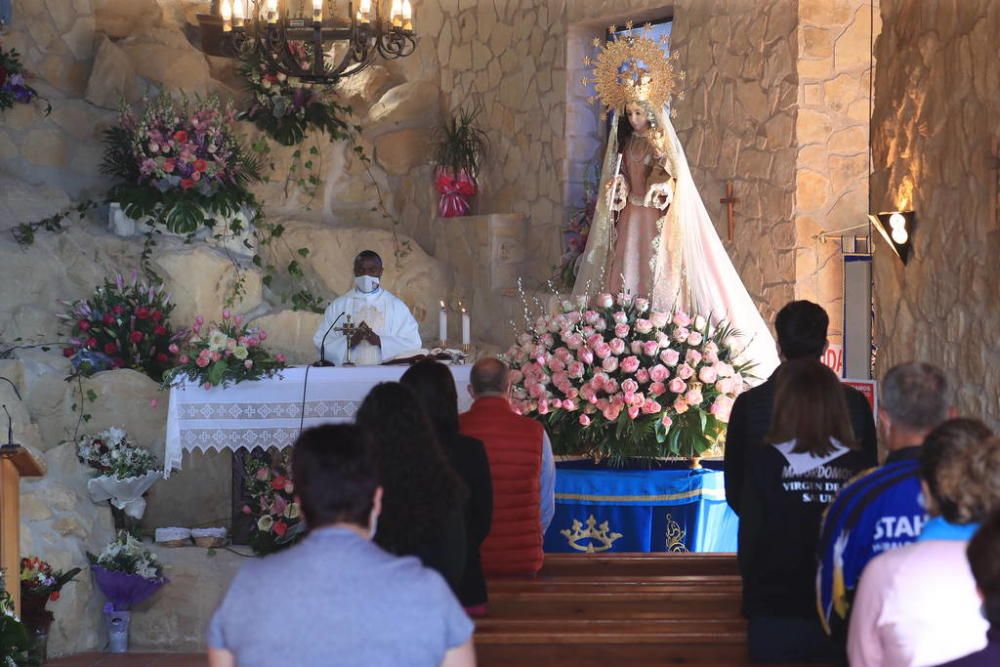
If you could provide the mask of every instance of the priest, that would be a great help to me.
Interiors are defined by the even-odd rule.
[[[414,352],[422,347],[417,323],[406,305],[396,296],[381,288],[380,284],[383,268],[381,257],[372,250],[364,250],[354,260],[354,287],[334,300],[326,310],[323,322],[314,335],[314,342],[318,349],[323,347],[325,359],[339,365],[345,363],[348,344],[351,348],[351,360],[358,365],[375,365],[394,358],[405,352]],[[330,330],[336,322],[336,329],[346,322],[348,317],[357,330],[348,340],[342,332]]]

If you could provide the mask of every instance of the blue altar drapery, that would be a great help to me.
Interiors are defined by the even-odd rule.
[[[729,552],[736,550],[738,519],[725,502],[724,472],[709,468],[690,469],[686,463],[663,465],[655,469],[617,469],[586,462],[558,463],[555,486],[556,508],[553,520],[545,536],[544,546],[545,552],[664,552],[668,551]]]

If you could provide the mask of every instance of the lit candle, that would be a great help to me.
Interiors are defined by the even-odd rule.
[[[243,27],[245,23],[246,13],[246,0],[235,0],[235,3],[233,7],[233,25],[236,27]]]
[[[464,307],[462,309],[462,346],[469,346],[471,342],[471,322],[470,315]]]
[[[402,18],[402,4],[401,0],[392,0],[390,12],[391,22],[392,27],[401,28],[403,23]]]
[[[358,19],[361,23],[366,24],[370,23],[371,19],[371,0],[360,0],[358,14]]]
[[[220,13],[223,23],[223,31],[227,32],[231,31],[232,25],[232,17],[233,13],[232,0],[221,0],[220,5]]]
[[[267,0],[266,10],[267,22],[273,24],[277,22],[278,16],[278,0]]]
[[[313,0],[313,22],[322,22],[323,14],[322,8],[323,0]]]
[[[412,5],[410,0],[402,0],[402,26],[405,31],[413,31],[413,20]]]
[[[439,318],[439,337],[442,348],[445,344],[447,339],[447,312],[444,301],[440,301],[441,307]]]

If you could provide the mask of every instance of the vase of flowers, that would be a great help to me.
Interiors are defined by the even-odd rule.
[[[47,116],[51,110],[51,105],[38,95],[37,91],[26,82],[31,77],[21,63],[19,54],[16,49],[5,50],[0,46],[0,112],[6,109],[12,108],[15,103],[26,104],[39,99],[44,105],[44,112]]]
[[[233,315],[229,309],[224,309],[221,322],[206,323],[204,317],[198,316],[180,347],[179,365],[164,375],[164,386],[171,386],[187,380],[202,385],[205,389],[269,377],[286,367],[284,354],[272,355],[263,345],[268,333],[257,327],[252,327],[245,323],[241,315]]]
[[[4,667],[24,667],[39,664],[28,655],[31,642],[27,628],[14,613],[13,601],[6,589],[5,578],[5,572],[0,569],[0,664]]]
[[[165,370],[174,365],[176,357],[175,335],[168,318],[175,307],[161,285],[155,285],[139,280],[137,272],[133,273],[128,281],[120,274],[104,281],[90,298],[73,302],[63,302],[68,311],[59,316],[70,328],[69,344],[63,349],[63,354],[71,360],[75,370],[83,375],[89,375],[99,371],[121,368],[130,368],[140,371],[159,382]]]
[[[438,143],[434,157],[436,166],[434,185],[439,195],[439,215],[444,218],[466,215],[470,209],[470,200],[478,191],[478,178],[481,160],[489,148],[488,136],[476,123],[479,112],[478,108],[460,110],[453,114],[437,132]]]
[[[119,180],[109,193],[109,199],[117,203],[124,216],[153,228],[159,227],[173,233],[192,237],[200,232],[238,248],[248,240],[249,226],[246,218],[259,208],[249,186],[260,179],[259,165],[250,152],[246,150],[233,130],[237,114],[230,105],[223,105],[216,96],[194,100],[184,97],[175,99],[165,93],[147,103],[139,114],[127,105],[122,107],[118,123],[104,133],[106,146],[102,170]]]
[[[153,553],[143,547],[141,542],[125,531],[120,531],[115,539],[99,555],[87,554],[98,587],[108,600],[104,608],[105,621],[109,634],[110,652],[117,653],[127,652],[131,608],[147,599],[169,580],[163,574],[163,568]]]
[[[54,616],[46,607],[48,602],[58,600],[63,587],[72,580],[80,572],[82,568],[73,568],[65,572],[54,570],[49,563],[37,557],[26,557],[21,559],[20,572],[20,580],[22,620],[28,630],[31,640],[30,655],[39,664],[44,664],[47,658],[47,639]]]
[[[245,466],[245,503],[242,508],[243,514],[251,519],[250,544],[256,554],[263,555],[277,551],[294,543],[303,532],[304,527],[299,506],[294,497],[294,485],[290,472],[290,449],[282,452],[270,452],[248,456]]]
[[[143,516],[146,506],[144,496],[149,489],[162,475],[155,457],[147,450],[132,443],[124,429],[112,427],[93,436],[84,434],[77,442],[77,453],[79,461],[98,471],[98,476],[89,480],[87,486],[90,497],[96,503],[110,502],[115,517],[116,529],[132,528]]]
[[[743,389],[752,365],[739,362],[735,341],[739,334],[726,323],[677,311],[669,312],[652,310],[647,299],[602,294],[589,306],[587,297],[563,301],[560,313],[540,316],[523,331],[505,356],[512,369],[513,401],[516,411],[542,421],[551,437],[555,454],[583,454],[619,463],[628,458],[697,457],[722,440],[734,399]]]

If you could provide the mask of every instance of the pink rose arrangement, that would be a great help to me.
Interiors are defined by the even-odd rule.
[[[187,335],[176,348],[179,364],[164,375],[164,384],[168,386],[180,383],[185,379],[202,385],[205,389],[269,377],[286,367],[284,354],[272,355],[262,344],[268,338],[265,330],[245,324],[242,316],[223,309],[221,322],[207,323],[201,315],[196,318]]]
[[[255,453],[248,456],[244,470],[245,474],[243,514],[252,520],[250,543],[254,551],[261,555],[276,551],[293,543],[303,531],[301,512],[294,496],[294,485],[290,472],[290,448],[281,452],[273,451],[261,454]]]
[[[591,302],[585,297],[563,302],[560,313],[540,316],[517,336],[517,341],[504,356],[512,369],[513,403],[517,412],[540,420],[546,426],[557,454],[585,454],[620,462],[627,458],[696,457],[722,440],[735,397],[744,389],[752,364],[738,361],[734,341],[740,334],[727,323],[679,311],[667,312],[652,310],[648,299],[600,294]]]

